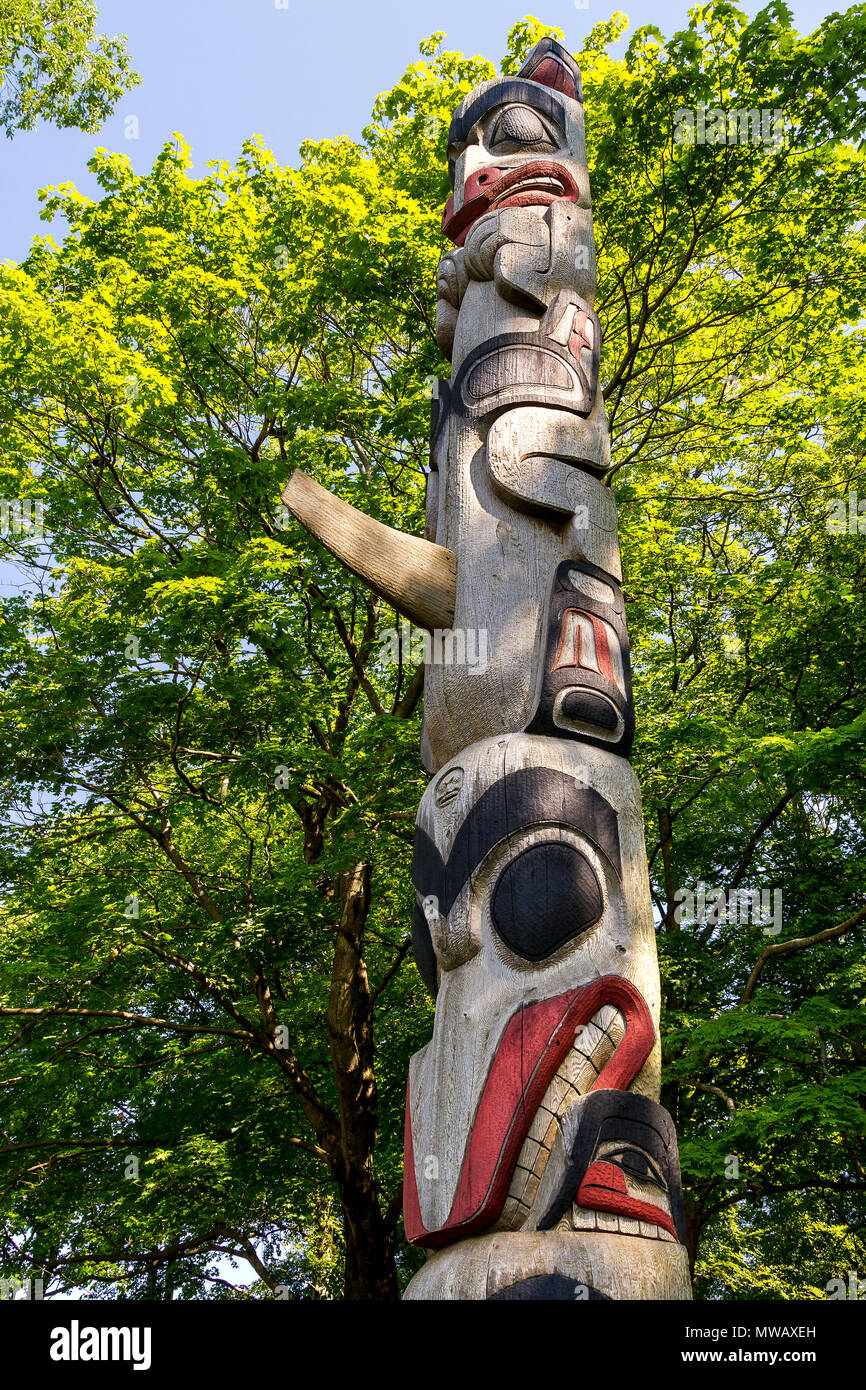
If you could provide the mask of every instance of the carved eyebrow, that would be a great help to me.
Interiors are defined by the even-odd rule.
[[[413,861],[413,878],[416,889],[422,896],[435,895],[443,915],[448,913],[463,885],[493,847],[513,832],[540,823],[558,823],[574,828],[600,850],[622,881],[622,872],[617,815],[605,798],[592,787],[577,788],[573,778],[554,769],[536,767],[520,769],[499,779],[472,806],[458,832],[448,858],[444,863],[435,844],[420,826],[416,828]]]
[[[552,90],[535,83],[514,79],[504,79],[493,83],[470,102],[468,106],[459,108],[452,120],[448,140],[449,154],[452,147],[465,148],[474,126],[494,107],[511,103],[517,103],[532,107],[554,119],[562,130],[566,129],[567,111],[564,101]]]

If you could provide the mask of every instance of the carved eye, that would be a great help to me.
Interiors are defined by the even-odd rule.
[[[494,116],[486,144],[491,152],[499,155],[527,152],[555,152],[562,145],[562,136],[537,111],[528,105],[513,104],[500,109]]]
[[[622,1168],[626,1175],[658,1187],[664,1192],[667,1192],[667,1184],[652,1161],[643,1150],[631,1145],[624,1145],[604,1154],[604,1160]]]

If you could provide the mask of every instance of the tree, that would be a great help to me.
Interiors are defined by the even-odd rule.
[[[408,1056],[429,1037],[432,1011],[409,955],[411,821],[426,779],[416,754],[422,677],[409,644],[386,641],[397,620],[294,524],[277,499],[296,464],[380,520],[420,533],[430,378],[444,369],[431,332],[448,118],[459,97],[495,69],[444,49],[437,33],[393,90],[378,99],[363,139],[306,143],[299,170],[283,169],[257,141],[195,181],[180,137],[142,177],[121,156],[97,153],[98,203],[64,187],[46,201],[70,226],[61,246],[47,238],[0,278],[0,377],[6,546],[27,580],[2,606],[3,900],[0,920],[5,1272],[127,1296],[241,1297],[225,1262],[252,1263],[255,1296],[392,1298],[421,1260],[399,1237],[402,1110]],[[725,3],[694,11],[684,33],[638,30],[620,61],[608,55],[625,19],[596,26],[578,58],[584,73],[605,343],[603,360],[635,669],[638,746],[664,983],[665,1100],[678,1121],[699,1294],[815,1293],[862,1255],[863,1099],[864,638],[858,619],[866,541],[830,531],[827,502],[862,487],[863,111],[855,96],[866,51],[860,6],[801,39],[775,3],[751,21]],[[784,109],[790,136],[783,145],[681,143],[679,114],[703,101],[727,109]],[[740,914],[740,892],[782,889],[781,923]],[[520,63],[546,27],[529,18],[512,28],[503,71]]]
[[[97,10],[91,0],[4,0],[0,17],[0,123],[9,138],[17,131],[32,130],[41,119],[62,127],[76,127],[95,133],[111,113],[118,99],[141,80],[131,67],[123,35],[110,37],[96,34]]]

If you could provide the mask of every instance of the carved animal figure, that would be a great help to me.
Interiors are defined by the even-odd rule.
[[[426,628],[486,632],[484,667],[431,660],[426,667],[422,757],[432,777],[417,814],[413,940],[419,971],[437,1000],[433,1038],[411,1061],[406,1110],[404,1212],[407,1237],[433,1253],[405,1292],[408,1299],[689,1298],[676,1138],[670,1116],[658,1105],[660,993],[639,786],[629,763],[634,717],[615,503],[603,478],[609,466],[608,430],[599,383],[600,325],[594,310],[596,274],[580,72],[566,50],[544,38],[517,75],[484,83],[460,102],[449,133],[450,195],[442,229],[455,246],[440,262],[437,284],[437,342],[453,368],[434,395],[425,541],[393,532],[343,504],[296,471],[283,496],[288,506],[329,548],[404,614]]]

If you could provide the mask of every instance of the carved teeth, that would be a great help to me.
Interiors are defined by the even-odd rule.
[[[573,1229],[578,1230],[596,1229],[596,1213],[573,1205],[571,1224]]]
[[[619,1232],[625,1234],[636,1235],[640,1235],[640,1223],[638,1219],[618,1214]]]
[[[619,1215],[603,1211],[596,1211],[596,1228],[601,1231],[614,1232],[619,1233],[620,1229]]]
[[[573,1043],[550,1083],[536,1112],[520,1152],[501,1215],[495,1226],[499,1230],[519,1230],[531,1215],[531,1208],[559,1129],[559,1119],[579,1097],[587,1094],[624,1036],[624,1023],[620,1011],[611,1005],[604,1005],[589,1022],[577,1028]],[[616,1233],[676,1243],[675,1238],[661,1226],[626,1215],[582,1208],[574,1204],[557,1225],[559,1229]]]
[[[496,208],[500,203],[512,197],[519,192],[534,191],[553,192],[560,196],[564,195],[566,190],[560,180],[552,176],[535,176],[523,182],[517,183],[502,192],[492,203],[491,210]]]
[[[624,1033],[621,1013],[612,1005],[605,1005],[596,1013],[591,1021],[578,1029],[573,1044],[548,1087],[535,1115],[519,1155],[502,1213],[496,1225],[496,1229],[518,1229],[523,1225],[547,1163],[558,1130],[559,1118],[576,1099],[587,1093],[610,1058]]]
[[[673,1236],[661,1226],[622,1215],[585,1209],[572,1204],[570,1227],[576,1231],[598,1230],[609,1233],[617,1233],[629,1235],[639,1235],[644,1238],[676,1243]]]

